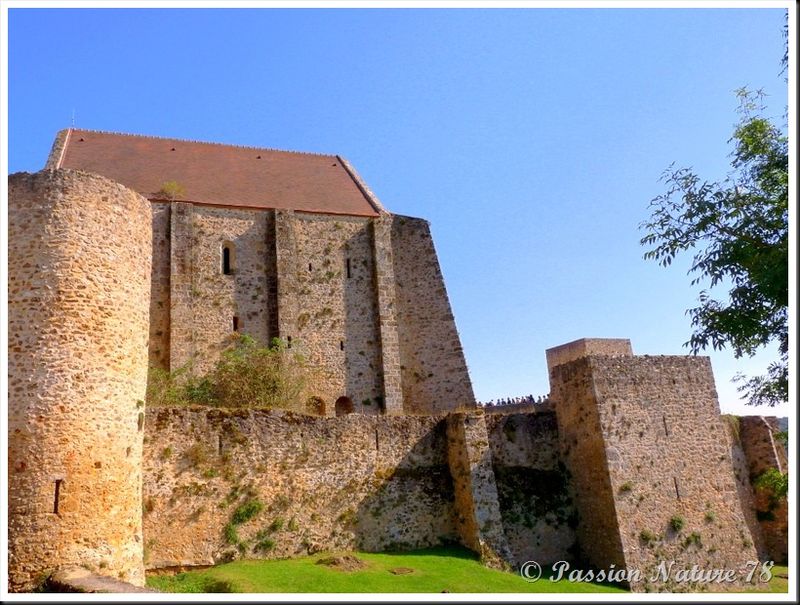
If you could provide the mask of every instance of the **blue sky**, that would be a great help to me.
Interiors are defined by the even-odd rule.
[[[736,118],[734,89],[744,86],[766,90],[770,112],[782,124],[788,89],[779,68],[783,50],[783,9],[340,9],[9,9],[8,158],[9,172],[40,170],[57,131],[70,125],[74,110],[77,127],[345,155],[390,211],[429,219],[477,397],[482,400],[548,391],[544,349],[583,337],[628,337],[636,354],[683,354],[691,330],[684,310],[695,305],[698,291],[689,286],[688,257],[667,270],[643,259],[638,224],[647,217],[647,202],[665,189],[658,179],[670,162],[693,167],[707,179],[723,178],[728,168],[729,138]],[[756,409],[742,406],[730,379],[738,371],[761,371],[770,356],[737,361],[727,352],[710,352],[723,410],[755,414]]]

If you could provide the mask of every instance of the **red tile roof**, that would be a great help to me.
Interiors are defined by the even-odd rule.
[[[195,203],[258,208],[291,209],[300,211],[377,217],[378,202],[373,203],[362,188],[358,178],[340,156],[304,153],[76,129],[69,129],[58,167],[84,170],[105,176],[130,188],[150,199],[163,199],[164,195],[158,193],[166,182],[175,181],[186,191],[178,199]]]

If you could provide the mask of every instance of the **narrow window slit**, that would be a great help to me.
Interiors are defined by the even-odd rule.
[[[222,273],[225,275],[232,275],[234,268],[234,251],[232,243],[225,243],[222,247]]]
[[[344,342],[342,341],[340,341],[340,350],[343,351],[344,351]]]
[[[667,424],[666,417],[662,415],[662,419],[665,431],[666,436],[669,436],[669,430]]]
[[[232,321],[233,330],[234,332],[238,332],[239,328],[239,320],[238,316],[233,316]]]
[[[351,278],[351,261],[348,257],[348,259],[346,259],[346,272],[347,278]]]
[[[223,438],[221,434],[219,434],[218,437],[218,454],[221,455],[223,451]]]
[[[291,348],[292,342],[292,338],[291,336],[287,336],[287,348]]]
[[[54,498],[53,513],[55,514],[59,514],[60,494],[61,489],[61,485],[63,481],[62,479],[56,479],[55,482]]]

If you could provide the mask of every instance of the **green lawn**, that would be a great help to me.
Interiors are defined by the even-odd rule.
[[[772,569],[772,578],[769,583],[767,590],[752,589],[744,592],[758,592],[781,593],[788,593],[788,578],[781,578],[776,576],[780,575],[784,575],[788,576],[788,567],[786,566],[775,565]]]
[[[621,588],[605,585],[562,582],[554,583],[544,578],[534,583],[527,582],[517,574],[492,570],[482,566],[471,551],[457,547],[442,547],[404,553],[357,553],[356,556],[368,565],[359,571],[343,572],[315,563],[326,555],[271,561],[238,561],[199,571],[148,577],[147,586],[168,592],[211,592],[276,593],[291,592],[314,593],[439,593],[445,591],[456,593],[500,593],[547,592],[602,593],[627,592]],[[413,572],[397,576],[389,571],[395,568],[411,568]]]
[[[193,571],[171,575],[150,575],[147,580],[147,586],[166,592],[208,593],[213,592],[270,593],[438,593],[445,591],[455,593],[618,593],[627,591],[618,587],[590,583],[550,582],[548,569],[538,582],[527,582],[517,574],[489,569],[481,565],[471,551],[458,547],[439,547],[430,549],[399,553],[355,553],[367,566],[362,570],[344,572],[316,563],[330,555],[321,554],[302,558],[269,561],[259,560],[238,561],[199,571]],[[743,592],[761,592],[788,593],[788,579],[776,577],[789,572],[786,566],[774,566],[773,577],[767,589],[750,589]],[[412,569],[411,573],[396,575],[389,570],[399,568]]]

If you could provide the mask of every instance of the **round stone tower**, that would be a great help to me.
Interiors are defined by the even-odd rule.
[[[102,176],[71,170],[47,170],[35,174],[19,173],[9,176],[9,276],[8,280],[9,335],[9,463],[9,591],[28,591],[58,567],[73,564],[138,585],[144,584],[142,529],[142,448],[146,382],[152,238],[150,204],[144,197]]]

